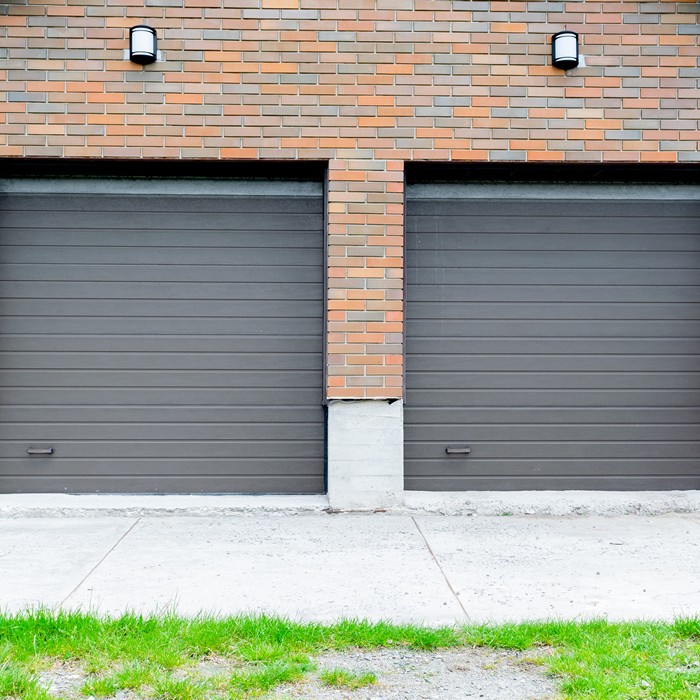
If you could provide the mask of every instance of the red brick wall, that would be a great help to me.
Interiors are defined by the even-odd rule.
[[[699,4],[680,2],[511,1],[367,0],[15,0],[0,6],[0,98],[0,157],[33,157],[200,159],[323,159],[329,161],[329,304],[328,393],[330,397],[396,397],[401,395],[402,327],[403,162],[408,160],[521,161],[698,161]],[[130,26],[144,22],[157,28],[164,60],[143,69],[123,59]],[[566,74],[549,66],[549,35],[565,27],[579,32],[587,67]]]

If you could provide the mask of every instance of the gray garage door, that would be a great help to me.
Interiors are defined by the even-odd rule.
[[[323,253],[323,202],[320,183],[58,180],[3,182],[1,202],[0,298],[0,490],[6,492],[322,492],[324,484],[322,381]]]
[[[406,488],[422,490],[549,489],[700,489],[700,196],[697,188],[665,186],[465,186],[415,185],[408,193]]]

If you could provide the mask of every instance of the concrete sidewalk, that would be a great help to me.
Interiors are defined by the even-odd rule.
[[[264,611],[300,619],[329,621],[343,616],[436,624],[552,618],[608,617],[612,619],[663,618],[700,613],[700,515],[539,517],[529,516],[468,516],[300,513],[295,515],[243,515],[228,517],[164,517],[0,518],[0,607],[13,611],[36,605],[88,609],[109,614],[127,610],[148,612],[173,608],[184,614]]]

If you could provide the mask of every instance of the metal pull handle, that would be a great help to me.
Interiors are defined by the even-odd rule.
[[[51,447],[47,448],[33,448],[31,447],[27,449],[27,455],[52,455],[54,452],[54,448]]]
[[[445,450],[446,454],[451,455],[465,455],[470,454],[472,448],[468,447],[456,448],[451,447],[447,447]]]

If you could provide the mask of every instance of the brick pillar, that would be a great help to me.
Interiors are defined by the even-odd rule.
[[[328,492],[331,506],[341,508],[376,508],[401,502],[403,489],[403,417],[401,400],[403,392],[403,161],[348,158],[332,160],[329,165],[328,224],[328,299],[327,396],[330,400],[328,430]]]
[[[327,398],[394,399],[403,397],[403,163],[397,160],[330,160],[328,206],[328,274],[328,299]]]

